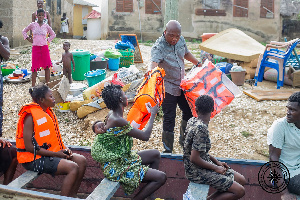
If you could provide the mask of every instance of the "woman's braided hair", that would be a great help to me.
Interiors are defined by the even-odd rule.
[[[195,106],[200,114],[206,114],[210,112],[213,112],[214,110],[214,101],[212,97],[208,95],[202,95],[198,97],[195,102]]]
[[[119,107],[119,103],[122,91],[121,88],[123,87],[119,85],[110,84],[112,85],[109,85],[105,86],[102,92],[102,97],[108,109],[113,110],[117,109]]]
[[[32,98],[35,103],[40,103],[41,99],[45,98],[46,95],[49,90],[49,87],[44,84],[40,84],[38,85],[33,87],[29,89],[29,92]]]

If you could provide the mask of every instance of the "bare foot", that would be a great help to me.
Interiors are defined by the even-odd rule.
[[[297,200],[296,196],[295,195],[288,192],[285,193],[281,195],[281,200]]]

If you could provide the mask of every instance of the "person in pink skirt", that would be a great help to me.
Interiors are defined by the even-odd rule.
[[[39,71],[41,67],[45,70],[45,80],[46,84],[49,82],[50,78],[50,69],[48,68],[52,67],[52,63],[50,58],[50,54],[47,42],[51,42],[56,36],[56,35],[52,29],[48,24],[43,23],[44,18],[45,14],[43,9],[38,9],[37,12],[38,21],[30,23],[27,27],[23,29],[22,33],[25,40],[27,40],[32,43],[32,65],[31,69],[32,73],[32,86],[35,86],[37,74],[37,71]],[[27,33],[30,29],[33,33],[33,37],[28,36]],[[46,37],[48,33],[51,34],[49,38]]]

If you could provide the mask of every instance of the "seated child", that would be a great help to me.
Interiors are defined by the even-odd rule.
[[[165,173],[158,170],[160,159],[160,152],[156,150],[132,151],[133,141],[133,137],[144,141],[148,141],[151,134],[155,116],[158,111],[158,106],[149,107],[151,116],[147,125],[142,131],[131,126],[130,123],[123,118],[124,108],[128,105],[127,98],[119,85],[107,85],[102,92],[102,97],[106,105],[112,112],[108,114],[106,125],[102,122],[95,122],[93,126],[93,131],[97,134],[92,145],[91,154],[94,160],[95,160],[101,164],[101,168],[105,177],[110,180],[120,182],[126,194],[132,194],[142,181],[147,184],[132,198],[136,200],[141,200],[148,197],[154,200],[153,193],[161,187],[165,183],[166,179]]]
[[[56,63],[56,64],[63,63],[63,75],[64,75],[69,79],[69,83],[72,83],[71,73],[72,73],[71,65],[71,61],[73,65],[73,71],[75,71],[75,63],[73,58],[73,54],[70,52],[69,51],[70,47],[70,43],[68,42],[64,42],[63,44],[63,48],[65,51],[62,55],[62,59],[61,61]]]
[[[209,185],[218,190],[206,199],[232,200],[241,198],[245,195],[245,190],[243,186],[246,182],[244,176],[233,170],[225,163],[219,161],[208,153],[211,147],[208,128],[211,114],[214,109],[214,100],[209,95],[203,95],[198,97],[195,103],[196,110],[198,117],[193,117],[189,119],[186,129],[186,137],[184,143],[183,156],[185,172],[187,179],[196,183]]]

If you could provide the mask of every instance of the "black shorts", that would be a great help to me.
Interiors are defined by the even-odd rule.
[[[58,165],[62,158],[54,157],[43,157],[39,159],[37,159],[34,163],[34,161],[22,164],[23,166],[26,170],[35,171],[41,173],[46,173],[51,175],[54,176],[57,170]],[[44,163],[43,161],[44,158]],[[43,170],[40,170],[41,169]]]

